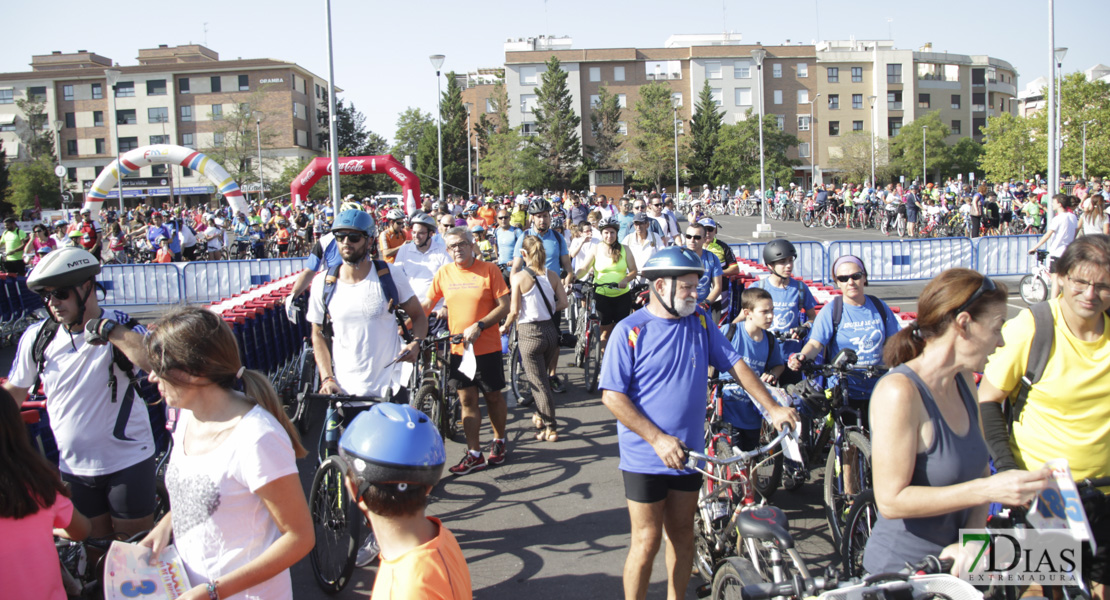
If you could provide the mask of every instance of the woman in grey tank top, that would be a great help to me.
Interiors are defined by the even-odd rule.
[[[950,269],[933,280],[920,295],[918,320],[889,340],[884,349],[884,361],[894,368],[875,386],[870,405],[873,455],[873,483],[880,516],[873,529],[863,556],[863,568],[870,573],[898,571],[928,555],[957,557],[960,528],[984,528],[990,501],[1011,505],[1025,504],[1045,485],[1046,472],[1008,471],[991,477],[988,466],[989,455],[980,425],[973,372],[982,371],[990,354],[1002,344],[1001,326],[1005,320],[1007,292],[1003,285],[969,269]]]

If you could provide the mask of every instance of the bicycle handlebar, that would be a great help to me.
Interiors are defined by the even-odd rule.
[[[838,366],[830,364],[818,364],[812,359],[805,359],[802,364],[800,370],[806,375],[819,375],[827,377],[834,375],[856,374],[869,378],[876,377],[885,373],[890,369],[886,366],[878,365],[859,367],[852,365]]]
[[[749,451],[741,451],[733,456],[725,458],[713,457],[690,449],[686,449],[687,461],[687,468],[693,469],[697,467],[697,463],[702,460],[719,465],[731,465],[736,463],[754,459],[768,452],[778,445],[789,435],[794,435],[792,427],[786,425],[775,438],[763,446]]]
[[[743,600],[766,600],[780,596],[791,597],[800,597],[811,596],[817,593],[832,590],[838,588],[840,584],[836,578],[819,577],[804,581],[800,576],[796,576],[792,579],[787,581],[746,585],[741,589],[741,596]]]
[[[305,401],[315,401],[324,400],[329,402],[329,404],[334,403],[361,402],[376,402],[381,403],[386,401],[384,398],[376,396],[362,396],[347,394],[329,394],[309,393],[304,395]]]

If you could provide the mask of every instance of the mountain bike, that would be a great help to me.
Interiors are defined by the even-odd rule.
[[[1033,273],[1024,276],[1019,282],[1019,292],[1023,300],[1030,305],[1045,301],[1052,287],[1051,282],[1052,278],[1047,263],[1048,251],[1042,250],[1037,250],[1036,255],[1038,264]]]
[[[591,281],[582,281],[582,288],[585,299],[585,307],[579,320],[576,332],[577,341],[575,351],[575,365],[584,369],[584,381],[589,392],[594,394],[597,390],[601,362],[601,351],[600,318],[596,310],[595,299],[596,289],[601,288],[619,289],[618,285],[614,283],[595,284]]]
[[[459,433],[462,415],[457,390],[450,384],[450,345],[462,342],[462,334],[452,336],[449,331],[443,330],[438,335],[426,337],[421,346],[421,364],[419,386],[410,401],[410,405],[425,414],[437,428],[444,439],[452,439]]]

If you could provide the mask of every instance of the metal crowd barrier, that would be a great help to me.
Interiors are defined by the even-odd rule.
[[[903,281],[931,279],[947,269],[959,267],[974,268],[975,255],[972,240],[968,238],[956,237],[954,238],[863,241],[836,241],[829,244],[827,255],[830,264],[843,255],[854,255],[860,257],[867,266],[869,281]]]
[[[820,242],[810,241],[792,241],[799,254],[794,266],[794,275],[815,281],[827,281],[829,277],[829,258],[824,246]],[[752,242],[740,244],[729,244],[737,258],[747,259],[763,264],[762,252],[767,242]]]
[[[100,306],[113,307],[127,306],[132,307],[182,304],[184,297],[181,278],[181,269],[173,263],[151,263],[143,264],[104,265],[96,280],[105,288],[105,295]]]
[[[207,303],[234,296],[253,286],[276,280],[304,269],[307,257],[230,261],[192,262],[185,265],[181,275],[185,303]]]
[[[975,246],[975,269],[987,276],[1023,275],[1031,273],[1036,267],[1036,256],[1029,254],[1029,250],[1033,248],[1041,236],[1037,235],[1014,235],[1010,236],[992,236],[977,238]]]

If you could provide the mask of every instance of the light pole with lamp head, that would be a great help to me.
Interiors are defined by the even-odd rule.
[[[876,163],[875,158],[875,132],[876,128],[874,108],[877,97],[873,95],[869,97],[871,113],[871,187],[874,191],[876,188],[875,173],[875,167]]]
[[[471,125],[471,103],[465,103],[464,105],[466,109],[467,117],[467,146],[468,176],[468,196],[473,196],[473,183],[471,165],[471,136],[472,132]]]
[[[922,148],[923,152],[923,165],[922,178],[921,185],[924,186],[927,182],[927,154],[926,147],[927,135],[927,131],[928,127],[924,125],[922,126],[923,136]]]
[[[677,112],[677,103],[672,99],[673,120],[674,138],[674,153],[675,175],[675,191],[674,196],[677,200],[680,191],[678,149],[678,128],[679,120]]]
[[[256,119],[256,133],[258,157],[258,173],[260,186],[259,191],[259,200],[261,201],[264,194],[264,182],[261,145],[260,130],[260,126],[261,120],[265,117],[265,113],[258,111],[254,111],[252,116]]]
[[[436,72],[437,84],[437,137],[438,159],[439,193],[439,201],[443,203],[444,197],[443,167],[442,146],[442,130],[441,87],[440,76],[441,68],[446,57],[440,53],[429,57],[432,65]]]
[[[105,70],[106,81],[108,85],[112,90],[112,107],[113,129],[115,138],[118,200],[121,213],[124,211],[124,205],[122,193],[122,181],[123,175],[120,160],[120,155],[118,127],[118,115],[116,107],[116,89],[121,73],[120,69],[111,68]]]
[[[811,159],[811,188],[817,181],[817,164],[815,148],[815,133],[814,107],[817,100],[822,94],[818,93],[810,100],[810,120],[809,125],[811,133],[810,157]]]
[[[1067,47],[1057,47],[1054,51],[1054,57],[1056,61],[1056,96],[1055,129],[1056,133],[1055,142],[1055,172],[1057,180],[1056,187],[1051,191],[1051,195],[1058,193],[1060,188],[1059,180],[1062,179],[1061,167],[1062,139],[1061,117],[1062,111],[1062,63],[1067,53]]]
[[[760,237],[768,229],[766,223],[766,197],[765,172],[764,139],[763,131],[764,127],[763,116],[763,88],[762,65],[767,52],[764,48],[751,49],[751,54],[756,64],[759,83],[759,108],[758,113],[760,156],[760,182],[761,224],[757,228],[756,237]]]
[[[59,186],[60,194],[64,194],[65,190],[64,177],[66,172],[64,167],[62,166],[61,141],[60,133],[65,124],[62,120],[56,120],[53,122],[55,134],[55,141],[58,166],[55,170],[55,174],[59,177]],[[64,195],[62,199],[64,209]]]

